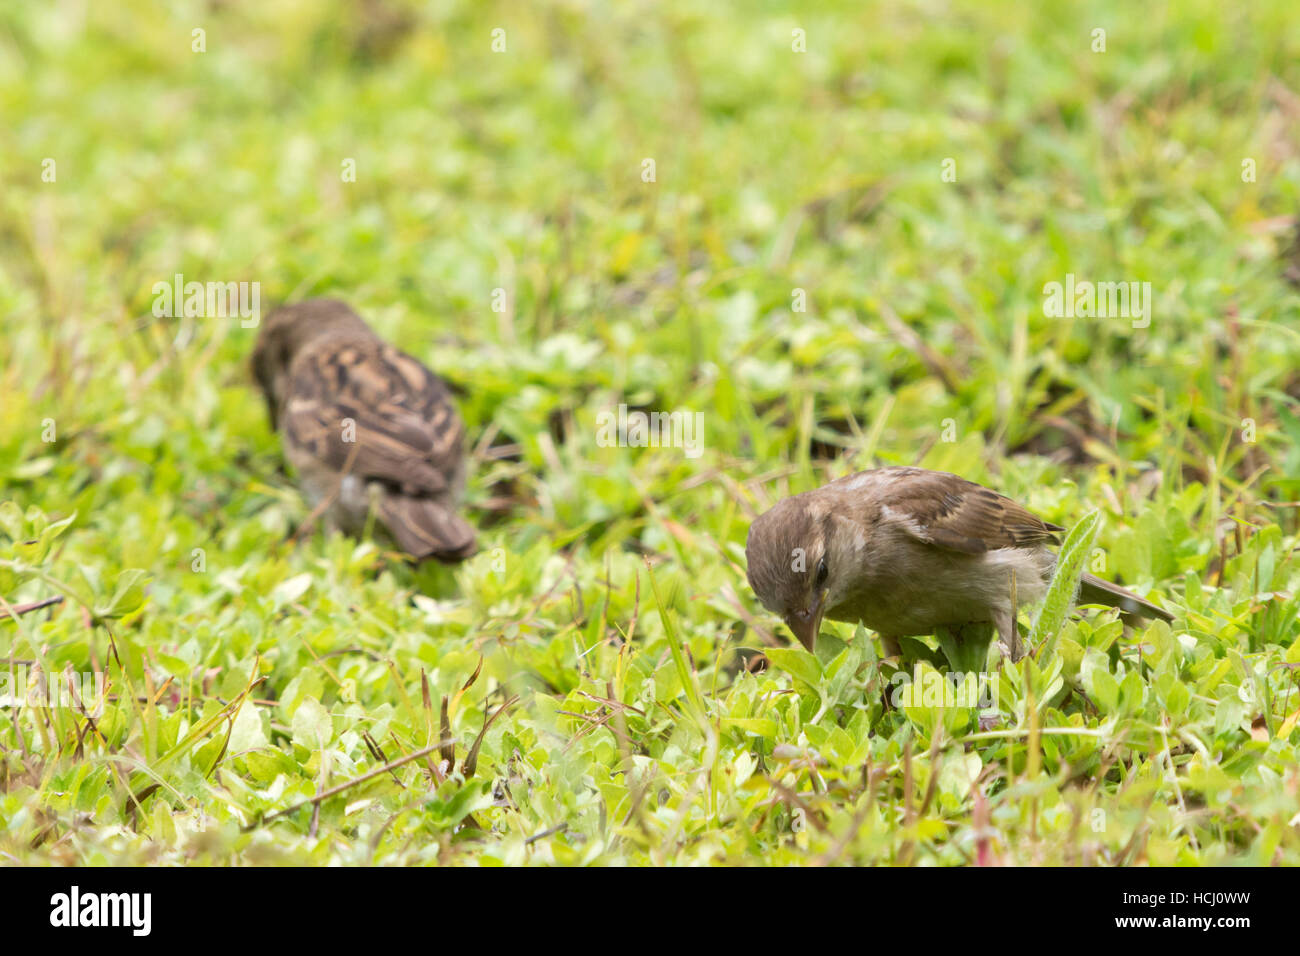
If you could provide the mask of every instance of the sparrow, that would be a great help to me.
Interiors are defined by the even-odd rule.
[[[431,557],[447,562],[465,559],[476,551],[475,531],[456,511],[465,484],[464,428],[446,384],[417,359],[383,341],[354,310],[339,300],[319,299],[281,307],[266,318],[252,356],[252,370],[267,402],[272,427],[280,432],[286,457],[296,471],[305,497],[339,529],[354,536],[362,533],[373,508],[377,520],[401,549],[417,560]]]
[[[887,655],[898,655],[900,637],[933,634],[942,627],[958,632],[967,624],[993,623],[1005,652],[1015,661],[1024,655],[1015,622],[1016,608],[1044,597],[1057,560],[1049,545],[1058,544],[1061,527],[1043,521],[1009,498],[953,474],[912,467],[890,467],[851,474],[814,490],[783,499],[752,522],[746,544],[748,582],[764,607],[782,617],[803,647],[813,651],[822,619],[862,624],[880,634]],[[1120,608],[1123,616],[1172,620],[1172,615],[1123,588],[1089,574],[1082,575],[1081,596],[1085,601]]]

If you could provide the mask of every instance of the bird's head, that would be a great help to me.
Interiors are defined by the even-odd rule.
[[[756,596],[765,608],[781,616],[804,648],[813,651],[824,612],[838,603],[844,584],[845,563],[836,546],[835,519],[809,502],[804,495],[783,500],[755,520],[750,528],[747,541],[747,576]]]

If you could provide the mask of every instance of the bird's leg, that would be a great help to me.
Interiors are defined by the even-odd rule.
[[[289,544],[295,544],[300,539],[310,534],[318,521],[328,510],[337,496],[337,492],[322,498],[314,508],[307,518],[288,538]]]
[[[1020,638],[1013,611],[1000,609],[993,612],[994,624],[999,634],[999,643],[1007,657],[1013,662],[1019,661],[1025,654]]]
[[[902,658],[899,638],[889,635],[879,634],[885,654],[877,662],[877,675],[881,683],[881,702],[884,713],[896,710],[898,682],[905,666]]]

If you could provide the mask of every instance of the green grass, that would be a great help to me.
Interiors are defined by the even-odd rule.
[[[1290,3],[1134,5],[839,4],[539,3],[54,3],[0,9],[0,501],[0,598],[14,606],[62,593],[62,604],[0,621],[3,673],[104,673],[108,700],[97,719],[74,707],[0,704],[0,861],[37,863],[791,863],[1298,864],[1299,643],[1300,295],[1284,278],[1300,195],[1300,44]],[[1035,654],[1014,666],[990,653],[1001,717],[923,699],[887,707],[896,676],[868,632],[828,624],[816,657],[785,646],[785,628],[758,607],[743,577],[749,519],[782,495],[876,463],[922,463],[990,484],[1067,528],[1098,510],[1097,538],[1083,566],[1176,609],[1177,621],[1125,632],[1111,611],[1041,622]],[[485,550],[462,567],[411,569],[374,543],[324,534],[287,540],[309,510],[294,487],[245,363],[256,333],[227,318],[154,318],[151,287],[181,272],[191,281],[260,281],[263,303],[337,294],[455,385],[475,450],[468,499]],[[617,405],[704,412],[704,453],[599,446],[596,416]],[[1045,317],[1043,286],[1071,274],[1094,281],[1150,281],[1153,320]],[[927,641],[913,674],[947,669],[938,641]],[[807,53],[791,52],[793,29],[807,30]]]

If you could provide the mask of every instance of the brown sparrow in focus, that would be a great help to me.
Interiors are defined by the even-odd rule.
[[[781,615],[803,647],[813,650],[822,618],[862,624],[880,634],[888,655],[899,654],[899,637],[933,634],[939,628],[959,630],[966,624],[993,623],[1006,652],[1014,661],[1024,656],[1015,622],[1016,607],[1043,598],[1057,560],[1050,548],[1064,529],[1044,522],[1010,499],[956,475],[910,467],[891,467],[857,473],[781,501],[752,522],[747,541],[748,579],[757,597],[768,610]],[[1084,601],[1118,607],[1126,615],[1172,620],[1171,614],[1118,586],[1084,573],[1080,592]]]
[[[287,459],[296,468],[305,497],[345,533],[361,534],[373,506],[377,519],[402,549],[417,559],[462,560],[475,552],[475,530],[455,512],[465,481],[464,428],[446,384],[413,357],[384,342],[346,303],[320,298],[279,308],[265,319],[252,358],[253,372],[267,400],[272,426],[280,431]]]

